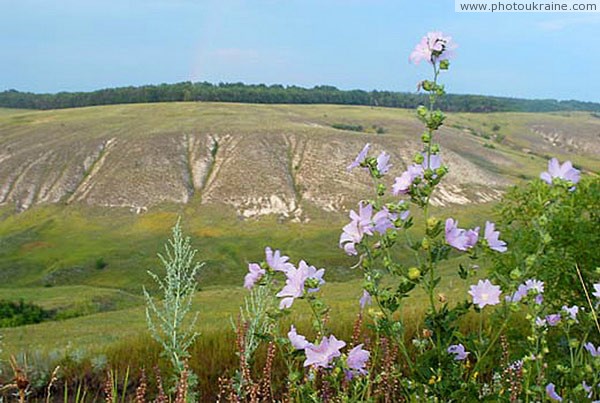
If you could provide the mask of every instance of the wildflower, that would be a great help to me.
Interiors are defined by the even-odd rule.
[[[600,355],[600,345],[597,347],[594,346],[591,342],[587,342],[584,346],[585,349],[594,357],[599,357]]]
[[[415,64],[419,64],[423,59],[429,63],[434,64],[441,60],[448,60],[452,55],[452,50],[456,48],[456,46],[453,42],[451,37],[445,36],[440,32],[428,32],[416,46],[410,56],[408,60]]]
[[[350,211],[351,222],[343,227],[343,232],[340,237],[339,245],[345,250],[348,255],[356,255],[357,253],[355,246],[356,244],[360,243],[364,235],[373,235],[373,229],[372,216],[373,206],[370,204],[361,202],[359,205],[359,211],[358,215],[354,210]]]
[[[551,314],[546,316],[546,320],[549,326],[557,326],[561,319],[561,315],[559,314]]]
[[[528,295],[529,289],[525,284],[521,284],[512,296],[506,296],[506,301],[511,302],[518,302],[520,301]]]
[[[401,174],[401,176],[395,178],[395,182],[392,187],[392,191],[393,195],[406,194],[409,192],[411,186],[416,178],[423,178],[423,166],[414,164],[409,166],[408,166],[407,170]]]
[[[285,286],[277,295],[277,297],[284,297],[280,302],[279,309],[289,308],[293,303],[294,299],[302,297],[304,293],[305,282],[310,279],[318,280],[317,281],[319,285],[324,283],[323,277],[324,269],[317,270],[314,266],[307,265],[305,261],[301,260],[297,269],[292,267],[286,274],[287,277]],[[314,292],[318,290],[318,288],[313,288],[308,290],[308,292]]]
[[[495,230],[495,224],[486,220],[484,235],[484,237],[487,242],[490,249],[500,252],[504,252],[507,250],[506,243],[499,239],[500,232]]]
[[[380,153],[380,154],[377,158],[377,169],[381,175],[386,174],[392,166],[393,165],[389,164],[390,155],[384,151]]]
[[[466,359],[469,353],[470,352],[466,352],[464,346],[461,344],[455,344],[457,345],[452,345],[447,348],[447,352],[450,354],[454,354],[454,360],[461,361]]]
[[[371,305],[372,303],[372,298],[370,294],[370,293],[365,290],[363,290],[363,293],[359,301],[360,307],[362,309],[364,309],[366,305]]]
[[[600,299],[600,283],[595,283],[597,284],[593,284],[593,285],[595,291],[591,294],[596,297]]]
[[[421,165],[424,171],[425,170],[430,169],[434,171],[441,167],[442,163],[440,154],[430,154],[428,162],[427,154],[426,153],[422,153],[423,157],[424,157],[423,161]]]
[[[593,395],[593,393],[592,386],[588,385],[585,381],[582,382],[582,386],[584,390],[587,394],[588,399],[591,399]]]
[[[471,285],[469,293],[473,298],[473,303],[482,309],[487,305],[495,305],[499,303],[499,297],[501,293],[500,286],[493,285],[490,281],[486,279],[485,281],[479,280],[477,285]]]
[[[348,171],[351,171],[353,168],[358,167],[365,161],[370,145],[368,142],[364,147],[359,153],[355,159],[347,168]]]
[[[347,365],[350,369],[352,374],[356,374],[365,375],[367,372],[365,368],[367,362],[370,356],[370,352],[366,350],[362,349],[363,344],[359,344],[351,350],[348,354],[347,361]]]
[[[569,315],[570,319],[571,319],[577,322],[577,315],[579,311],[579,307],[575,305],[571,307],[567,307],[565,304],[563,307],[562,305],[562,310],[564,311]]]
[[[445,234],[446,242],[451,246],[459,250],[464,251],[473,247],[477,243],[479,231],[479,227],[473,229],[467,230],[458,228],[458,221],[455,221],[451,218],[447,218],[445,226]]]
[[[546,392],[549,398],[555,401],[557,401],[561,402],[563,400],[562,397],[557,394],[555,390],[555,386],[553,383],[549,383],[546,387]]]
[[[265,252],[267,265],[272,269],[276,271],[280,271],[286,273],[292,268],[295,267],[290,263],[288,263],[289,257],[285,256],[281,256],[280,251],[276,250],[274,253],[270,247],[266,247]]]
[[[533,290],[537,292],[538,294],[542,294],[544,291],[544,282],[539,280],[533,279],[528,279],[524,283],[528,290]]]
[[[253,263],[248,264],[249,273],[244,277],[244,288],[251,289],[257,281],[259,281],[261,277],[265,274],[265,270],[261,268],[259,264]]]
[[[306,348],[306,347],[311,344],[307,341],[305,336],[299,335],[297,334],[296,329],[292,324],[291,328],[287,335],[293,347],[298,350],[302,350]]]
[[[550,185],[552,185],[554,178],[562,179],[570,182],[574,184],[578,183],[580,179],[580,171],[574,168],[573,167],[571,162],[567,161],[561,165],[556,158],[552,158],[548,163],[548,170],[540,174],[540,178]]]
[[[373,216],[373,220],[374,224],[373,229],[377,232],[383,235],[389,229],[395,228],[394,221],[398,218],[397,214],[390,213],[386,207],[383,208]]]
[[[338,340],[332,335],[328,338],[324,337],[319,345],[309,344],[305,349],[306,359],[304,363],[305,367],[313,365],[317,367],[321,367],[325,368],[329,366],[332,359],[341,355],[339,350],[347,344],[343,341]]]
[[[547,320],[545,319],[539,318],[541,317],[536,317],[535,323],[537,327],[542,327],[546,326],[547,322]]]

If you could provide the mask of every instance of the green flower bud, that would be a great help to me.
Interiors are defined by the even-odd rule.
[[[424,132],[421,138],[424,143],[429,143],[431,141],[431,137],[430,133],[426,132]]]
[[[421,118],[425,118],[427,114],[428,111],[426,107],[422,105],[421,105],[417,107],[417,115]]]
[[[439,153],[440,149],[440,145],[436,143],[431,145],[431,152],[432,154],[436,154]]]
[[[441,60],[440,63],[439,68],[440,66],[440,70],[448,70],[449,68],[450,63],[449,60],[445,59],[446,60]]]
[[[413,281],[418,279],[420,277],[421,273],[421,271],[416,267],[410,267],[408,271],[408,278]]]
[[[422,88],[426,91],[431,91],[434,87],[434,83],[428,80],[425,80],[421,82],[421,84]]]
[[[422,241],[421,245],[424,250],[428,250],[430,247],[431,246],[430,241],[427,237],[424,237]]]
[[[420,153],[416,153],[414,157],[413,156],[413,161],[417,164],[422,164],[424,160],[424,156]]]
[[[436,217],[429,217],[427,221],[427,229],[429,230],[433,230],[439,224],[440,220]]]
[[[513,280],[518,280],[521,278],[522,274],[520,270],[519,269],[515,269],[510,272],[510,278]]]

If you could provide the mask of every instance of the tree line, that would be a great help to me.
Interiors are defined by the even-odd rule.
[[[334,104],[375,106],[401,108],[412,108],[428,102],[425,94],[387,91],[341,90],[332,86],[316,86],[312,88],[293,86],[235,83],[181,82],[181,83],[110,88],[89,92],[61,92],[53,94],[40,94],[10,90],[0,92],[0,107],[32,109],[56,109],[115,104],[190,101],[232,102],[247,103],[282,104]],[[489,96],[448,94],[439,104],[442,109],[452,112],[528,112],[581,111],[600,112],[600,103],[576,101],[575,100],[561,101],[551,99],[535,100]]]

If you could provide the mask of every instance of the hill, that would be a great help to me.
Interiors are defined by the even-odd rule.
[[[137,291],[147,278],[145,270],[156,266],[156,254],[178,215],[183,215],[187,232],[192,236],[208,269],[202,272],[202,284],[239,284],[246,262],[260,259],[265,245],[281,248],[296,259],[304,259],[331,269],[331,278],[341,280],[355,276],[348,268],[353,262],[335,249],[348,210],[362,197],[369,197],[372,185],[358,169],[349,174],[345,168],[367,141],[373,144],[374,151],[387,150],[392,156],[393,167],[388,183],[410,163],[421,129],[412,111],[398,109],[325,105],[262,105],[188,102],[180,103],[121,105],[45,111],[0,110],[0,282],[5,286],[45,286],[80,284]],[[451,171],[443,188],[434,196],[434,204],[447,215],[460,207],[466,222],[474,220],[513,183],[539,175],[550,156],[572,160],[583,170],[598,171],[600,120],[592,114],[580,112],[535,114],[517,113],[474,114],[451,114],[440,136],[444,158]]]

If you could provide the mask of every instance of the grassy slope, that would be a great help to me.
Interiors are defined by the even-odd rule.
[[[236,312],[243,295],[243,289],[230,287],[240,283],[248,262],[262,259],[265,244],[281,249],[295,261],[303,259],[328,270],[327,279],[337,281],[351,280],[345,283],[331,283],[328,291],[341,321],[352,318],[360,286],[357,273],[348,269],[356,260],[345,256],[336,246],[340,230],[346,220],[345,215],[314,212],[312,221],[307,224],[280,223],[273,217],[265,217],[259,220],[239,221],[231,209],[204,205],[193,199],[188,205],[165,205],[137,217],[125,209],[94,208],[82,205],[42,205],[15,216],[11,206],[0,207],[0,298],[24,298],[46,306],[67,310],[75,306],[90,306],[99,311],[96,301],[123,311],[104,312],[70,320],[4,330],[6,350],[62,348],[71,342],[76,345],[102,347],[118,338],[135,335],[144,331],[143,310],[139,299],[116,290],[123,289],[139,294],[142,284],[150,285],[146,270],[158,267],[156,256],[178,215],[183,216],[185,230],[199,250],[199,258],[207,262],[200,280],[202,287],[209,287],[198,295],[197,303],[202,316],[201,329],[209,334],[223,328],[223,320]],[[404,125],[414,112],[393,109],[322,105],[242,105],[220,104],[187,104],[116,106],[40,112],[0,110],[0,118],[10,118],[10,124],[19,125],[28,122],[59,120],[65,124],[91,120],[99,122],[89,137],[113,130],[126,131],[136,128],[130,135],[144,135],[159,130],[166,116],[181,122],[181,127],[168,127],[179,131],[195,123],[192,114],[200,113],[209,131],[225,126],[232,132],[258,130],[266,123],[265,130],[276,130],[342,123],[384,126],[391,136],[415,136],[414,127]],[[481,133],[491,133],[492,124],[498,124],[506,139],[504,144],[494,144],[495,152],[510,158],[514,164],[497,166],[474,153],[467,156],[479,166],[493,170],[515,180],[534,176],[545,167],[545,158],[522,152],[521,148],[532,147],[532,139],[523,135],[531,121],[543,119],[576,126],[581,122],[596,122],[587,114],[571,114],[576,117],[557,114],[509,114],[487,115],[467,114],[451,115],[441,142],[468,141],[484,146],[492,141],[482,138]],[[466,226],[477,223],[490,216],[490,205],[464,207],[451,207],[437,212],[441,216],[456,216]],[[591,170],[599,170],[600,162],[588,155],[572,155],[567,152],[556,152]],[[444,287],[458,293],[456,278],[449,273],[444,279]],[[123,127],[115,126],[113,121],[102,123],[105,116],[122,117]],[[341,131],[339,136],[362,136],[368,141],[369,135]],[[102,270],[95,267],[98,258],[103,258],[109,265]],[[38,287],[53,284],[51,288],[13,288],[18,287]],[[88,286],[65,287],[66,284],[84,284]],[[469,134],[459,127],[472,128]]]

